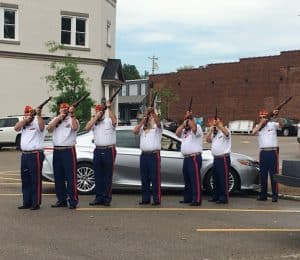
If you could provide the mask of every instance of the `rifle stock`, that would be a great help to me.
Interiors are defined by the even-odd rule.
[[[274,112],[273,111],[276,110],[280,111],[293,97],[294,96],[290,96],[287,98],[276,107],[275,108],[275,109],[267,114],[266,117],[267,121],[263,124],[259,130],[260,131],[264,128],[269,120],[274,116]]]
[[[150,116],[150,112],[148,112],[144,123],[144,128],[145,130],[148,126]],[[154,107],[154,103],[157,96],[158,92],[155,92],[154,96],[152,98],[150,106],[151,107],[153,108]]]
[[[213,137],[215,137],[216,136],[218,131],[216,126],[214,126],[213,131]],[[218,111],[216,106],[215,113],[214,121],[215,120],[217,120],[218,116]]]
[[[190,119],[191,119],[191,117],[190,115],[187,119],[186,117],[186,122],[185,129],[187,132],[190,128],[188,124]],[[190,100],[188,111],[189,112],[191,112],[192,108],[193,97],[191,97]]]
[[[114,99],[118,94],[121,90],[122,89],[122,85],[120,88],[119,86],[119,89],[110,97],[109,102],[112,103]],[[101,111],[102,111],[102,114],[98,121],[101,121],[104,115],[104,113],[107,109],[107,106],[106,103]]]

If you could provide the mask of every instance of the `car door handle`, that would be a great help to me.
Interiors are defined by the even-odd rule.
[[[5,131],[1,129],[0,129],[0,131]]]

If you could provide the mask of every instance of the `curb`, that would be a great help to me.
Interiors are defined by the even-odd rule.
[[[285,199],[289,200],[300,201],[300,196],[292,195],[279,194],[278,197],[281,199]]]

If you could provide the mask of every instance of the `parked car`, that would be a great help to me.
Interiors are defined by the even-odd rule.
[[[21,131],[16,132],[14,129],[15,124],[19,121],[23,120],[23,115],[14,115],[16,116],[12,116],[2,117],[0,119],[0,148],[6,146],[15,146],[18,148],[20,147],[21,133]],[[50,117],[43,117],[45,123],[46,125],[50,121]]]
[[[139,148],[139,136],[134,135],[132,131],[133,126],[121,126],[117,128],[117,143],[116,145],[117,153],[113,178],[113,188],[124,189],[139,189],[141,184],[139,170],[139,157],[141,152]],[[181,141],[174,133],[164,129],[163,131],[161,155],[161,185],[163,189],[183,189],[183,184],[182,169],[183,157],[180,151]],[[77,138],[76,150],[78,163],[77,168],[77,174],[78,178],[77,185],[78,191],[82,194],[86,194],[93,193],[95,186],[95,180],[93,168],[93,151],[95,147],[92,132],[79,134]],[[254,189],[258,188],[259,174],[259,167],[258,162],[243,154],[231,153],[231,165],[229,177],[229,190],[232,192],[242,189]],[[213,157],[210,150],[204,150],[202,155],[203,161],[203,165],[201,171],[203,188],[209,191],[212,189],[212,175]],[[51,181],[54,181],[52,162],[53,152],[53,145],[49,142],[45,144],[45,159],[43,165],[43,177]]]
[[[298,119],[288,118],[276,118],[275,121],[279,121],[280,120],[282,124],[283,124],[281,128],[277,130],[277,134],[283,136],[297,136],[298,128],[298,123],[300,122]]]

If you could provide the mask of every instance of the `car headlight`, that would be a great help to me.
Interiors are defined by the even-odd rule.
[[[259,168],[259,164],[258,161],[255,161],[247,159],[238,159],[237,161],[241,164],[246,166],[250,166],[254,167]]]

